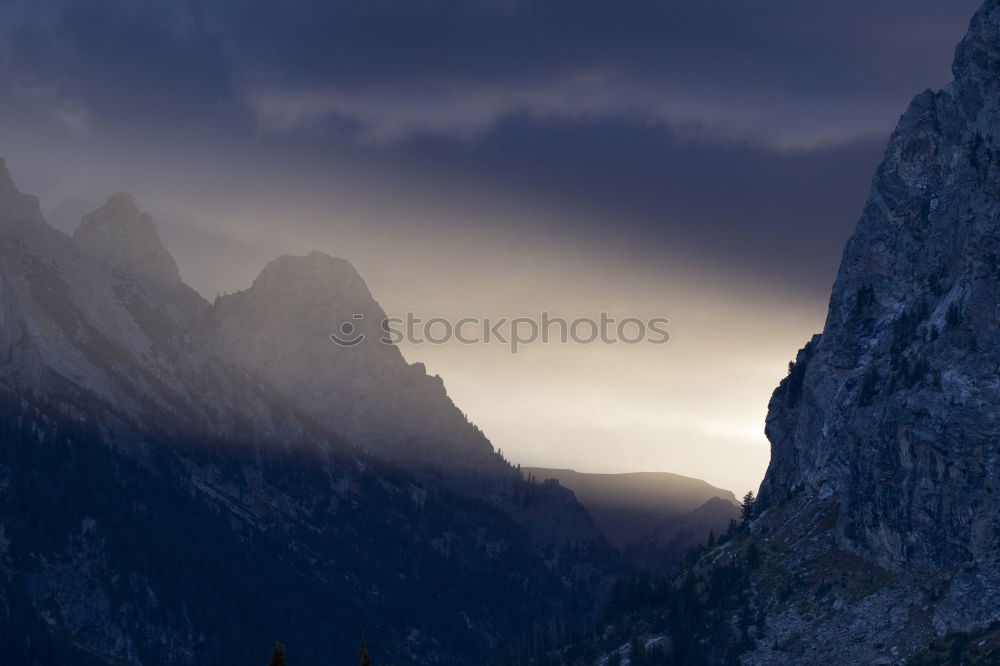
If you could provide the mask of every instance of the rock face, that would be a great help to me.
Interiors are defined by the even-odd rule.
[[[920,93],[901,117],[875,175],[868,202],[843,255],[823,331],[805,344],[771,399],[765,428],[772,445],[771,462],[748,523],[683,571],[667,602],[647,613],[636,626],[643,632],[660,632],[673,621],[680,629],[665,632],[686,664],[684,648],[696,654],[690,663],[795,664],[929,664],[1000,663],[1000,426],[1000,0],[987,0],[976,14],[953,60],[954,81],[943,90]]]
[[[991,0],[978,13],[957,52],[954,83],[942,91],[921,93],[902,117],[876,176],[864,214],[847,246],[833,293],[824,330],[801,351],[795,366],[773,397],[766,426],[774,454],[761,494],[767,504],[797,494],[839,502],[838,537],[841,545],[888,568],[930,568],[971,564],[995,566],[1000,525],[1000,447],[1000,207],[1000,3]]]
[[[835,547],[876,564],[897,581],[853,610],[888,629],[919,628],[929,635],[970,630],[1000,619],[1000,283],[1000,0],[988,0],[974,17],[967,35],[955,52],[954,82],[942,91],[921,93],[901,118],[874,179],[869,200],[847,248],[834,286],[824,330],[806,345],[771,400],[766,428],[773,457],[757,504],[761,528],[778,529],[792,521],[825,514]],[[891,593],[897,595],[892,614],[883,608]]]

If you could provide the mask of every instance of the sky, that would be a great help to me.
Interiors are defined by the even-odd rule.
[[[112,192],[129,190],[154,217],[186,280],[208,297],[245,288],[266,263],[279,255],[320,250],[352,261],[388,314],[495,317],[612,315],[670,318],[671,341],[665,345],[535,345],[514,356],[502,345],[404,345],[404,355],[441,375],[454,400],[515,463],[593,471],[667,471],[695,476],[739,493],[758,486],[770,454],[763,427],[768,398],[797,350],[821,326],[841,251],[863,207],[872,174],[894,124],[914,94],[948,84],[952,54],[979,2],[972,0],[567,0],[388,1],[294,0],[283,2],[0,0],[0,151],[22,189],[40,196],[49,221],[66,231]]]

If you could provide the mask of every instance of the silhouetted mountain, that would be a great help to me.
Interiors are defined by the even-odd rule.
[[[739,506],[732,492],[716,488],[701,480],[674,474],[645,472],[615,474],[581,473],[564,469],[529,468],[522,468],[522,474],[539,479],[555,479],[574,492],[577,499],[586,506],[598,527],[612,544],[624,552],[629,560],[643,567],[659,571],[668,571],[675,567],[690,548],[706,541],[711,532],[718,536],[727,530],[731,521],[739,517]]]
[[[0,600],[0,647],[5,663],[227,664],[260,662],[278,637],[289,645],[290,661],[305,664],[338,663],[356,652],[359,637],[368,636],[377,659],[398,663],[498,663],[517,659],[571,629],[566,617],[586,624],[616,562],[585,510],[559,485],[524,483],[447,399],[440,381],[409,365],[389,346],[346,366],[327,366],[318,357],[312,370],[324,374],[319,397],[297,393],[265,364],[237,362],[268,357],[269,344],[288,344],[291,329],[301,328],[308,344],[312,319],[367,291],[348,264],[319,255],[281,259],[263,273],[249,294],[211,306],[183,284],[151,221],[125,194],[85,218],[72,239],[44,223],[36,199],[19,192],[0,160]],[[360,449],[339,434],[380,437],[362,443],[415,468],[404,442],[412,442],[433,465],[421,465],[417,475]],[[269,336],[239,338],[237,325],[264,327]],[[472,463],[448,471],[448,455],[462,455]],[[453,426],[465,439],[430,441]],[[406,437],[409,417],[417,435],[392,447],[391,436]],[[360,385],[385,393],[372,402]],[[342,428],[319,404],[346,418]],[[233,331],[226,354],[219,331]],[[242,356],[257,344],[259,356]]]

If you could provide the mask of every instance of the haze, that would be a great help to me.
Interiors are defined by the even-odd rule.
[[[187,3],[59,2],[40,7],[18,0],[0,5],[0,149],[23,190],[39,195],[49,221],[66,230],[113,191],[128,190],[154,216],[187,281],[209,297],[247,287],[263,265],[279,254],[321,250],[351,260],[387,312],[449,317],[582,316],[666,316],[673,338],[667,346],[534,345],[513,356],[503,345],[405,346],[406,357],[442,375],[455,401],[515,463],[590,471],[667,471],[693,476],[740,493],[758,485],[770,456],[763,429],[767,400],[798,348],[820,327],[842,247],[863,206],[871,174],[900,110],[916,90],[948,84],[950,55],[977,3],[966,1],[581,2],[367,3],[311,2],[248,5]]]

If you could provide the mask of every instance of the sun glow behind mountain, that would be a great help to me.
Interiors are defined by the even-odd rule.
[[[246,289],[262,266],[279,253],[304,254],[316,249],[351,260],[390,317],[412,312],[421,317],[534,318],[544,312],[569,320],[607,313],[614,317],[669,317],[671,340],[666,345],[530,344],[513,354],[505,344],[402,344],[408,361],[425,363],[432,374],[440,374],[453,400],[510,460],[521,464],[606,472],[667,471],[693,476],[741,493],[756,486],[766,467],[770,449],[762,431],[768,398],[798,345],[822,325],[823,309],[789,286],[748,278],[735,270],[703,263],[698,255],[681,247],[664,253],[649,252],[623,237],[581,233],[574,238],[559,235],[564,211],[519,202],[488,200],[472,211],[451,201],[402,201],[399,207],[361,200],[339,189],[324,198],[308,194],[259,168],[250,177],[267,185],[260,196],[243,189],[234,203],[233,191],[249,187],[222,170],[211,175],[223,181],[214,196],[176,197],[168,170],[155,188],[132,177],[139,204],[153,212],[166,244],[176,256],[183,278],[207,296]],[[70,229],[76,216],[71,205],[61,209],[42,200],[51,220]],[[286,188],[295,194],[276,194],[270,190]]]
[[[757,486],[769,456],[762,423],[770,393],[800,344],[820,328],[840,249],[861,211],[871,175],[896,116],[915,90],[948,82],[947,60],[975,1],[951,3],[804,3],[738,4],[725,13],[703,3],[643,4],[626,13],[607,3],[539,4],[508,2],[432,7],[316,5],[295,9],[261,5],[240,16],[221,5],[202,12],[179,6],[112,2],[104,11],[57,3],[43,13],[26,1],[7,4],[0,42],[0,145],[24,190],[40,195],[47,218],[65,231],[114,191],[128,190],[155,219],[186,280],[208,297],[246,288],[262,266],[279,254],[321,250],[353,262],[387,312],[449,317],[621,316],[667,316],[673,340],[664,346],[530,346],[514,357],[501,346],[404,346],[405,357],[441,374],[456,404],[515,462],[596,471],[661,470],[689,474],[738,491]],[[402,41],[392,11],[404,11],[413,30]],[[110,50],[95,31],[116,38]]]

